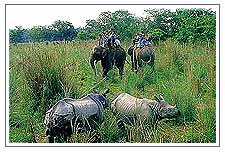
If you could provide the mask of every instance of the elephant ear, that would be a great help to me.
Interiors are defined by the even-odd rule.
[[[107,56],[107,52],[108,53],[106,49],[103,49],[102,53],[102,57],[103,59]]]

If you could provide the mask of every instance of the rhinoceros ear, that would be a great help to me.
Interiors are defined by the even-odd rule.
[[[99,93],[99,91],[95,88],[94,87],[92,92],[95,93]]]
[[[160,94],[159,97],[160,100],[164,100],[163,94]]]
[[[154,96],[156,101],[159,102],[160,102],[160,100],[156,95]]]
[[[104,90],[103,95],[105,96],[108,92],[109,94],[109,88],[108,88]]]

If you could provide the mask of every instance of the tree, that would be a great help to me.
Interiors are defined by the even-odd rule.
[[[41,26],[36,26],[32,27],[29,31],[29,34],[32,40],[32,42],[40,42],[44,40],[43,27]]]
[[[77,33],[74,27],[71,22],[58,20],[56,21],[52,24],[52,30],[53,30],[55,35],[55,39],[58,40],[62,41],[63,40],[71,40],[75,38],[77,34]]]
[[[171,10],[167,9],[148,9],[144,11],[147,13],[146,20],[146,22],[149,26],[147,28],[152,30],[155,29],[160,29],[162,31],[163,35],[161,36],[161,40],[165,40],[166,38],[173,37],[175,34],[177,30],[177,24],[175,16],[176,16],[175,12],[171,12]]]
[[[109,11],[105,12],[101,12],[97,20],[98,28],[102,30],[100,31],[106,31],[110,29],[112,29],[113,26],[111,22],[112,18],[112,13]]]
[[[131,39],[139,30],[140,32],[141,27],[139,26],[140,24],[140,20],[132,14],[125,10],[121,10],[117,11],[116,10],[113,14],[112,12],[111,24],[115,30],[116,30],[118,35],[119,35],[122,40],[129,39]]]
[[[184,43],[192,42],[190,43],[201,42],[209,42],[215,40],[216,32],[216,12],[209,9],[178,9],[174,12],[168,9],[148,9],[144,11],[147,13],[146,17],[137,17],[126,10],[118,10],[114,12],[107,11],[100,13],[98,18],[96,20],[92,19],[86,20],[86,25],[83,27],[75,29],[71,22],[58,20],[52,24],[48,26],[35,26],[30,29],[24,29],[20,26],[17,26],[16,29],[10,29],[9,33],[10,43],[34,42],[49,41],[70,41],[76,39],[84,40],[88,40],[97,39],[100,33],[109,31],[113,29],[119,37],[120,40],[131,40],[137,32],[143,32],[148,34],[152,34],[154,41],[158,41],[165,40],[169,38],[175,39],[179,42]]]
[[[13,44],[19,43],[28,42],[29,40],[28,30],[23,28],[22,26],[16,26],[16,29],[10,29],[9,32],[9,42],[11,43],[15,43]]]
[[[175,34],[175,38],[180,42],[184,43],[191,42],[191,43],[198,42],[202,42],[206,41],[206,42],[215,40],[216,28],[216,15],[213,11],[205,9],[177,9],[176,12],[177,19],[179,23],[179,26],[177,31]]]

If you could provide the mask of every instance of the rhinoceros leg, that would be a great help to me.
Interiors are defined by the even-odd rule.
[[[65,133],[63,139],[65,144],[66,143],[69,141],[67,141],[68,137]]]
[[[68,122],[65,127],[65,132],[64,130],[63,138],[65,143],[68,142],[68,136],[69,138],[72,134],[72,129],[71,122]]]
[[[54,143],[54,137],[49,135],[47,136],[48,142],[49,143]]]

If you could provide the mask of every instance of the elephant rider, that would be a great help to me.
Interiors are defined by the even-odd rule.
[[[107,41],[108,47],[118,46],[121,46],[121,44],[114,30],[111,30],[111,32],[108,38],[108,43]]]
[[[132,39],[132,44],[129,49],[133,49],[132,50],[137,47],[138,47],[139,41],[141,37],[142,33],[136,33],[136,34],[133,40]]]
[[[105,47],[106,40],[106,36],[105,33],[101,33],[100,35],[99,33],[99,46]]]
[[[142,34],[140,40],[139,38],[138,46],[136,46],[141,48],[149,44],[151,41],[152,40],[151,37],[150,37],[146,34]]]
[[[153,38],[149,33],[149,36],[146,36],[148,43],[151,44],[153,39]]]
[[[116,37],[116,35],[114,31],[111,31],[111,33],[109,33],[109,36],[107,42],[108,47],[112,47],[114,45]]]
[[[135,45],[136,47],[140,39],[141,35],[141,33],[137,33],[135,36],[134,40],[133,38],[133,44],[132,42],[133,48]]]

